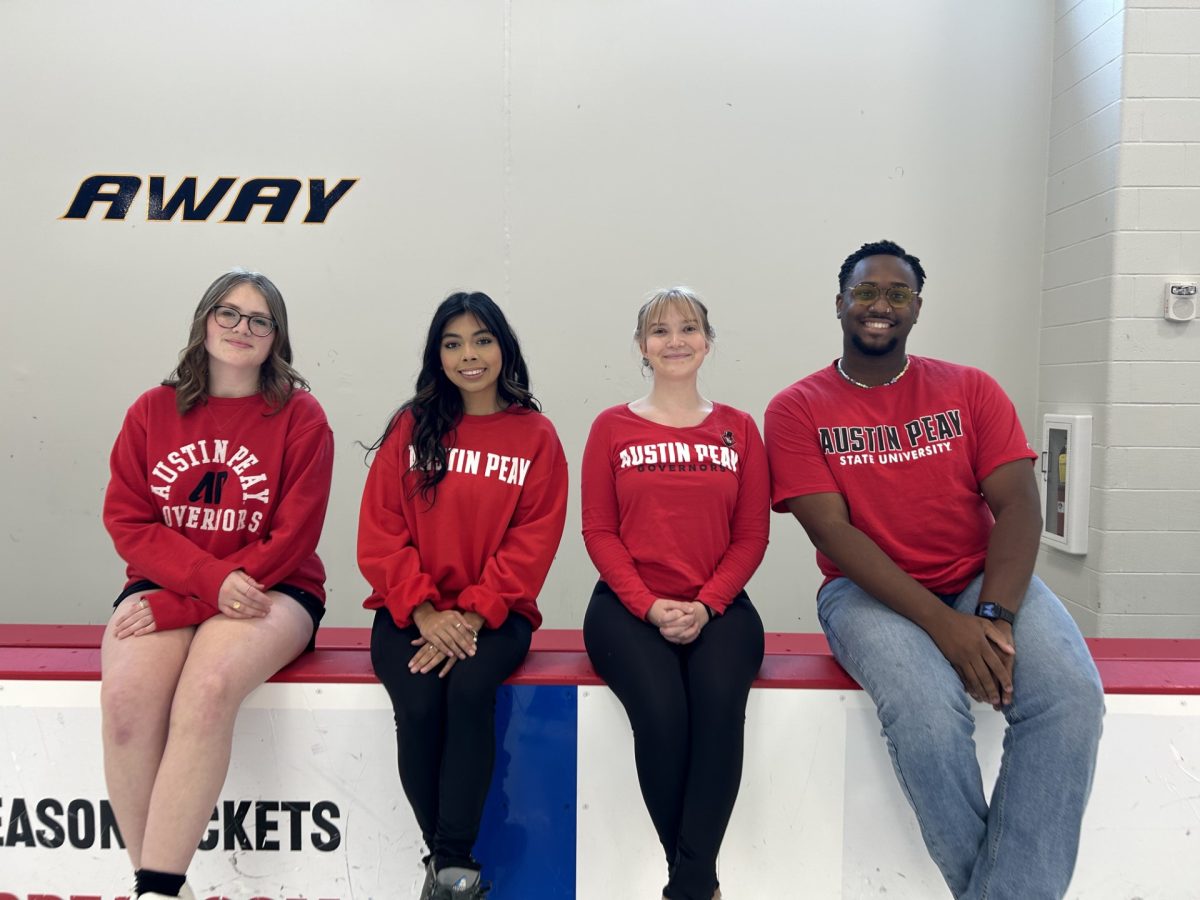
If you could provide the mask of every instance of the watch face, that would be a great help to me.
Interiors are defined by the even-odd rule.
[[[994,602],[984,602],[977,605],[976,615],[993,621],[1002,620],[1007,622],[1013,625],[1014,619],[1012,614]]]

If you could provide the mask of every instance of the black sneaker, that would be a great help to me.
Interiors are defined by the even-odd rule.
[[[432,900],[482,900],[490,890],[491,885],[481,882],[479,870],[462,867],[447,867],[439,870],[436,874]]]
[[[422,888],[419,896],[419,900],[434,900],[437,883],[433,862],[431,858],[427,858],[425,864],[425,876]]]

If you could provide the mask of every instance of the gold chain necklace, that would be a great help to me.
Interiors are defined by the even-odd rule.
[[[868,385],[854,379],[845,372],[842,365],[842,358],[839,358],[836,363],[836,368],[838,372],[846,381],[855,386],[864,389],[872,389],[878,387],[889,386],[896,383],[905,375],[909,368],[911,358],[906,356],[904,365],[899,373],[889,380],[879,385]]]

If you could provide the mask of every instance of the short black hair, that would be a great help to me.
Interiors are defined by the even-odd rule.
[[[839,290],[844,291],[850,286],[847,282],[858,262],[867,257],[879,255],[890,255],[899,258],[908,263],[917,279],[917,293],[922,290],[925,280],[925,272],[918,257],[907,253],[904,248],[892,241],[887,239],[863,244],[859,249],[847,257],[841,266],[839,273]]]

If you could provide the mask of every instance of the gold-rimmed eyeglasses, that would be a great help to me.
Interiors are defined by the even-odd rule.
[[[869,306],[874,303],[882,294],[892,308],[901,309],[910,305],[920,295],[906,286],[895,286],[884,288],[872,283],[860,283],[848,289],[847,292],[855,303]]]

